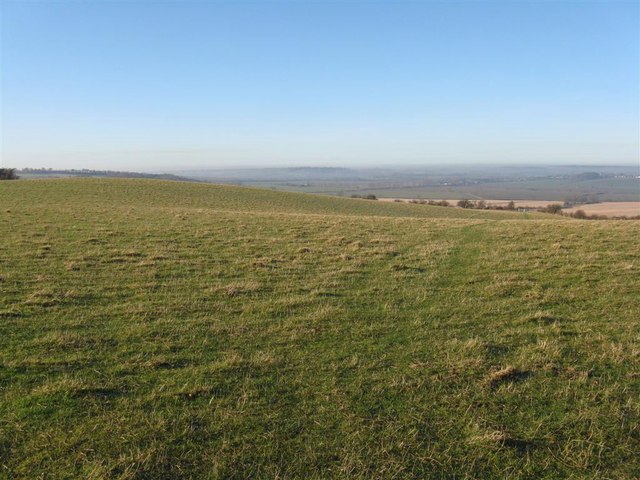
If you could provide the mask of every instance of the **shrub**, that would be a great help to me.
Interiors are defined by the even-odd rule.
[[[466,199],[462,199],[457,202],[457,206],[461,208],[472,208],[474,207],[474,203],[470,200]]]
[[[11,168],[0,168],[0,180],[14,180],[19,178],[15,172],[15,169]]]
[[[351,198],[358,198],[370,200],[378,200],[376,196],[371,194],[366,195],[362,196],[362,195],[353,194],[352,196],[351,194]]]
[[[562,205],[558,203],[554,203],[556,204],[550,204],[546,207],[541,210],[542,212],[554,214],[560,214],[562,211]]]

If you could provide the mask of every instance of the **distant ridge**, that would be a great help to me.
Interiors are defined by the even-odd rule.
[[[170,174],[157,174],[138,172],[103,170],[79,169],[49,169],[41,168],[37,169],[31,168],[25,168],[17,171],[18,175],[26,178],[35,177],[48,177],[65,176],[88,177],[119,178],[143,178],[163,180],[198,182],[204,181],[191,178]]]

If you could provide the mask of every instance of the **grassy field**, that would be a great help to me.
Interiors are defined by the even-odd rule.
[[[601,478],[634,479],[640,470],[640,223],[635,221],[582,221],[538,214],[475,211],[176,182],[64,179],[0,182],[0,476],[7,478],[221,478],[358,478]]]

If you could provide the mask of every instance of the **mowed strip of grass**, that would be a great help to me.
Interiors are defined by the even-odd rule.
[[[67,180],[2,183],[0,189],[0,463],[3,474],[11,478],[425,478],[635,478],[640,470],[640,331],[639,222],[558,220],[541,215],[519,220],[501,213],[479,218],[414,218],[434,211],[433,216],[472,213],[456,209],[376,203],[227,187],[146,181]]]

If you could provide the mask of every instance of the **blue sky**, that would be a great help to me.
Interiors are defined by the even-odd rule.
[[[370,166],[457,163],[565,163],[628,164],[639,161],[639,2],[217,2],[175,1],[31,2],[6,0],[2,2],[2,164],[10,166],[155,170],[201,167],[312,165]]]

